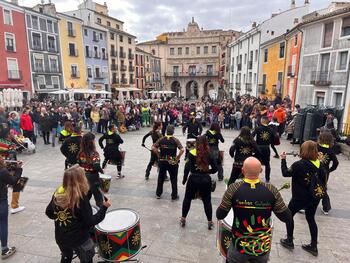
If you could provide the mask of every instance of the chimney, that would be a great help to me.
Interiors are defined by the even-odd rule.
[[[252,28],[256,28],[257,26],[257,22],[253,22],[252,24]]]
[[[17,5],[18,5],[18,0],[11,0],[11,3]]]
[[[291,9],[294,9],[296,6],[295,0],[291,0]]]
[[[192,17],[192,23],[194,23],[194,17]]]
[[[310,3],[310,1],[309,0],[305,0],[305,5],[309,5]]]

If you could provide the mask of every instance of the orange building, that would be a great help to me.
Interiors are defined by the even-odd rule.
[[[289,95],[289,96],[292,101],[292,105],[296,104],[295,103],[297,88],[298,80],[298,76],[300,61],[300,55],[302,44],[302,32],[299,31],[297,27],[287,33],[285,38],[287,45],[286,52],[285,75],[285,83],[283,87],[283,91],[282,92],[283,96]]]

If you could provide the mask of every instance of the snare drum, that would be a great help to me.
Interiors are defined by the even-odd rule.
[[[109,175],[104,174],[100,174],[99,176],[101,184],[101,189],[104,193],[108,193],[109,189],[110,189],[111,181],[112,177]]]
[[[95,228],[97,241],[99,250],[99,254],[103,260],[110,262],[119,262],[128,260],[138,254],[142,248],[141,239],[140,220],[139,215],[135,211],[128,209],[116,209],[107,213],[104,220],[99,224]]]
[[[189,150],[191,150],[195,148],[196,144],[196,139],[192,138],[188,139],[187,138],[186,144],[186,148]]]
[[[218,221],[217,234],[217,247],[220,253],[223,257],[227,258],[227,252],[230,245],[232,241],[232,232],[231,232],[233,220],[233,210],[231,209],[229,213],[225,219],[224,220],[220,220]]]

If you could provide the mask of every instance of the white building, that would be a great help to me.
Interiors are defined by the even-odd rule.
[[[306,0],[303,6],[297,7],[295,5],[295,1],[292,1],[291,8],[283,12],[276,14],[272,14],[271,18],[258,25],[254,22],[251,29],[229,45],[231,57],[230,62],[230,78],[229,76],[230,92],[233,96],[237,91],[241,94],[250,94],[254,96],[258,96],[259,78],[259,74],[261,66],[260,55],[260,45],[283,34],[294,27],[296,22],[300,21],[303,16],[309,13],[309,1]]]

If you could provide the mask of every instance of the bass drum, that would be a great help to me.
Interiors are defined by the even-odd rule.
[[[232,234],[231,232],[233,220],[233,211],[232,208],[227,216],[224,220],[220,220],[218,221],[217,234],[217,247],[221,255],[225,258],[227,258],[227,252],[230,245],[232,241]]]
[[[98,243],[99,253],[102,259],[108,262],[118,262],[127,261],[137,255],[142,248],[141,237],[140,220],[139,215],[135,211],[128,209],[116,209],[107,213],[104,220],[95,227],[97,243]]]

